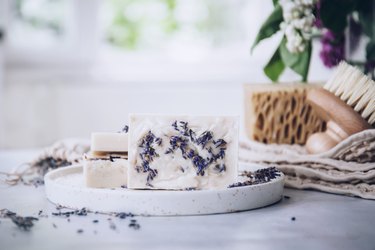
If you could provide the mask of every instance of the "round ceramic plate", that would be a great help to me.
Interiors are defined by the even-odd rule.
[[[108,189],[88,188],[84,186],[83,171],[82,165],[75,165],[54,170],[48,173],[45,177],[45,186],[47,198],[53,203],[75,209],[79,209],[84,207],[92,211],[109,212],[129,212],[139,215],[159,215],[163,216],[172,215],[189,215],[208,214],[225,213],[248,210],[263,207],[274,203],[280,200],[282,196],[284,183],[284,174],[266,183],[255,185],[230,188],[218,190],[179,191],[161,190],[131,190],[122,188],[112,189]],[[261,168],[258,166],[252,166],[246,165],[246,169],[251,169],[255,170]]]

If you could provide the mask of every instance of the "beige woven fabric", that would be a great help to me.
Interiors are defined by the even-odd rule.
[[[304,147],[295,145],[268,145],[250,141],[241,142],[240,147],[239,158],[241,162],[247,162],[256,163],[269,166],[275,166],[285,173],[286,177],[286,186],[299,189],[313,189],[331,193],[356,196],[368,199],[375,199],[375,129],[370,129],[354,135],[348,138],[327,152],[320,154],[311,155],[306,153]]]

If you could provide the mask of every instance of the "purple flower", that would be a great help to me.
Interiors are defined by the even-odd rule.
[[[343,34],[339,35],[338,35],[334,33],[329,30],[327,30],[323,35],[321,39],[322,47],[322,49],[320,53],[320,58],[322,59],[323,63],[326,67],[331,68],[335,66],[341,61],[345,59],[345,38]]]
[[[323,27],[323,25],[320,14],[321,6],[321,1],[317,1],[315,9],[315,19],[314,24],[318,29],[319,27],[319,29]]]
[[[375,67],[375,61],[371,60],[370,60],[366,62],[364,67],[365,69],[365,73],[371,73],[372,77],[373,76]]]

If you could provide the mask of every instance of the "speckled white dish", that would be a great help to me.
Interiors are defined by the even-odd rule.
[[[192,215],[225,213],[248,210],[263,207],[274,203],[280,200],[282,196],[284,183],[284,174],[267,183],[256,185],[214,190],[184,191],[148,190],[130,190],[122,188],[114,189],[104,189],[88,188],[84,186],[82,164],[73,166],[62,168],[49,172],[45,177],[45,186],[47,198],[53,203],[75,209],[85,207],[92,211],[111,212],[130,212],[134,214],[141,215],[169,216],[170,215]],[[261,167],[255,165],[250,167],[255,170]],[[249,169],[248,165],[245,169]]]

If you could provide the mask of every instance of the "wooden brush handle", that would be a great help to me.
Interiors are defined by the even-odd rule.
[[[366,120],[365,120],[347,104],[339,98],[330,92],[322,88],[314,88],[309,91],[307,95],[307,103],[309,103],[321,118],[327,122],[327,131],[320,133],[315,133],[309,137],[306,143],[306,148],[309,153],[322,153],[332,148],[340,142],[351,135],[357,133],[366,129],[370,129],[371,127]]]

